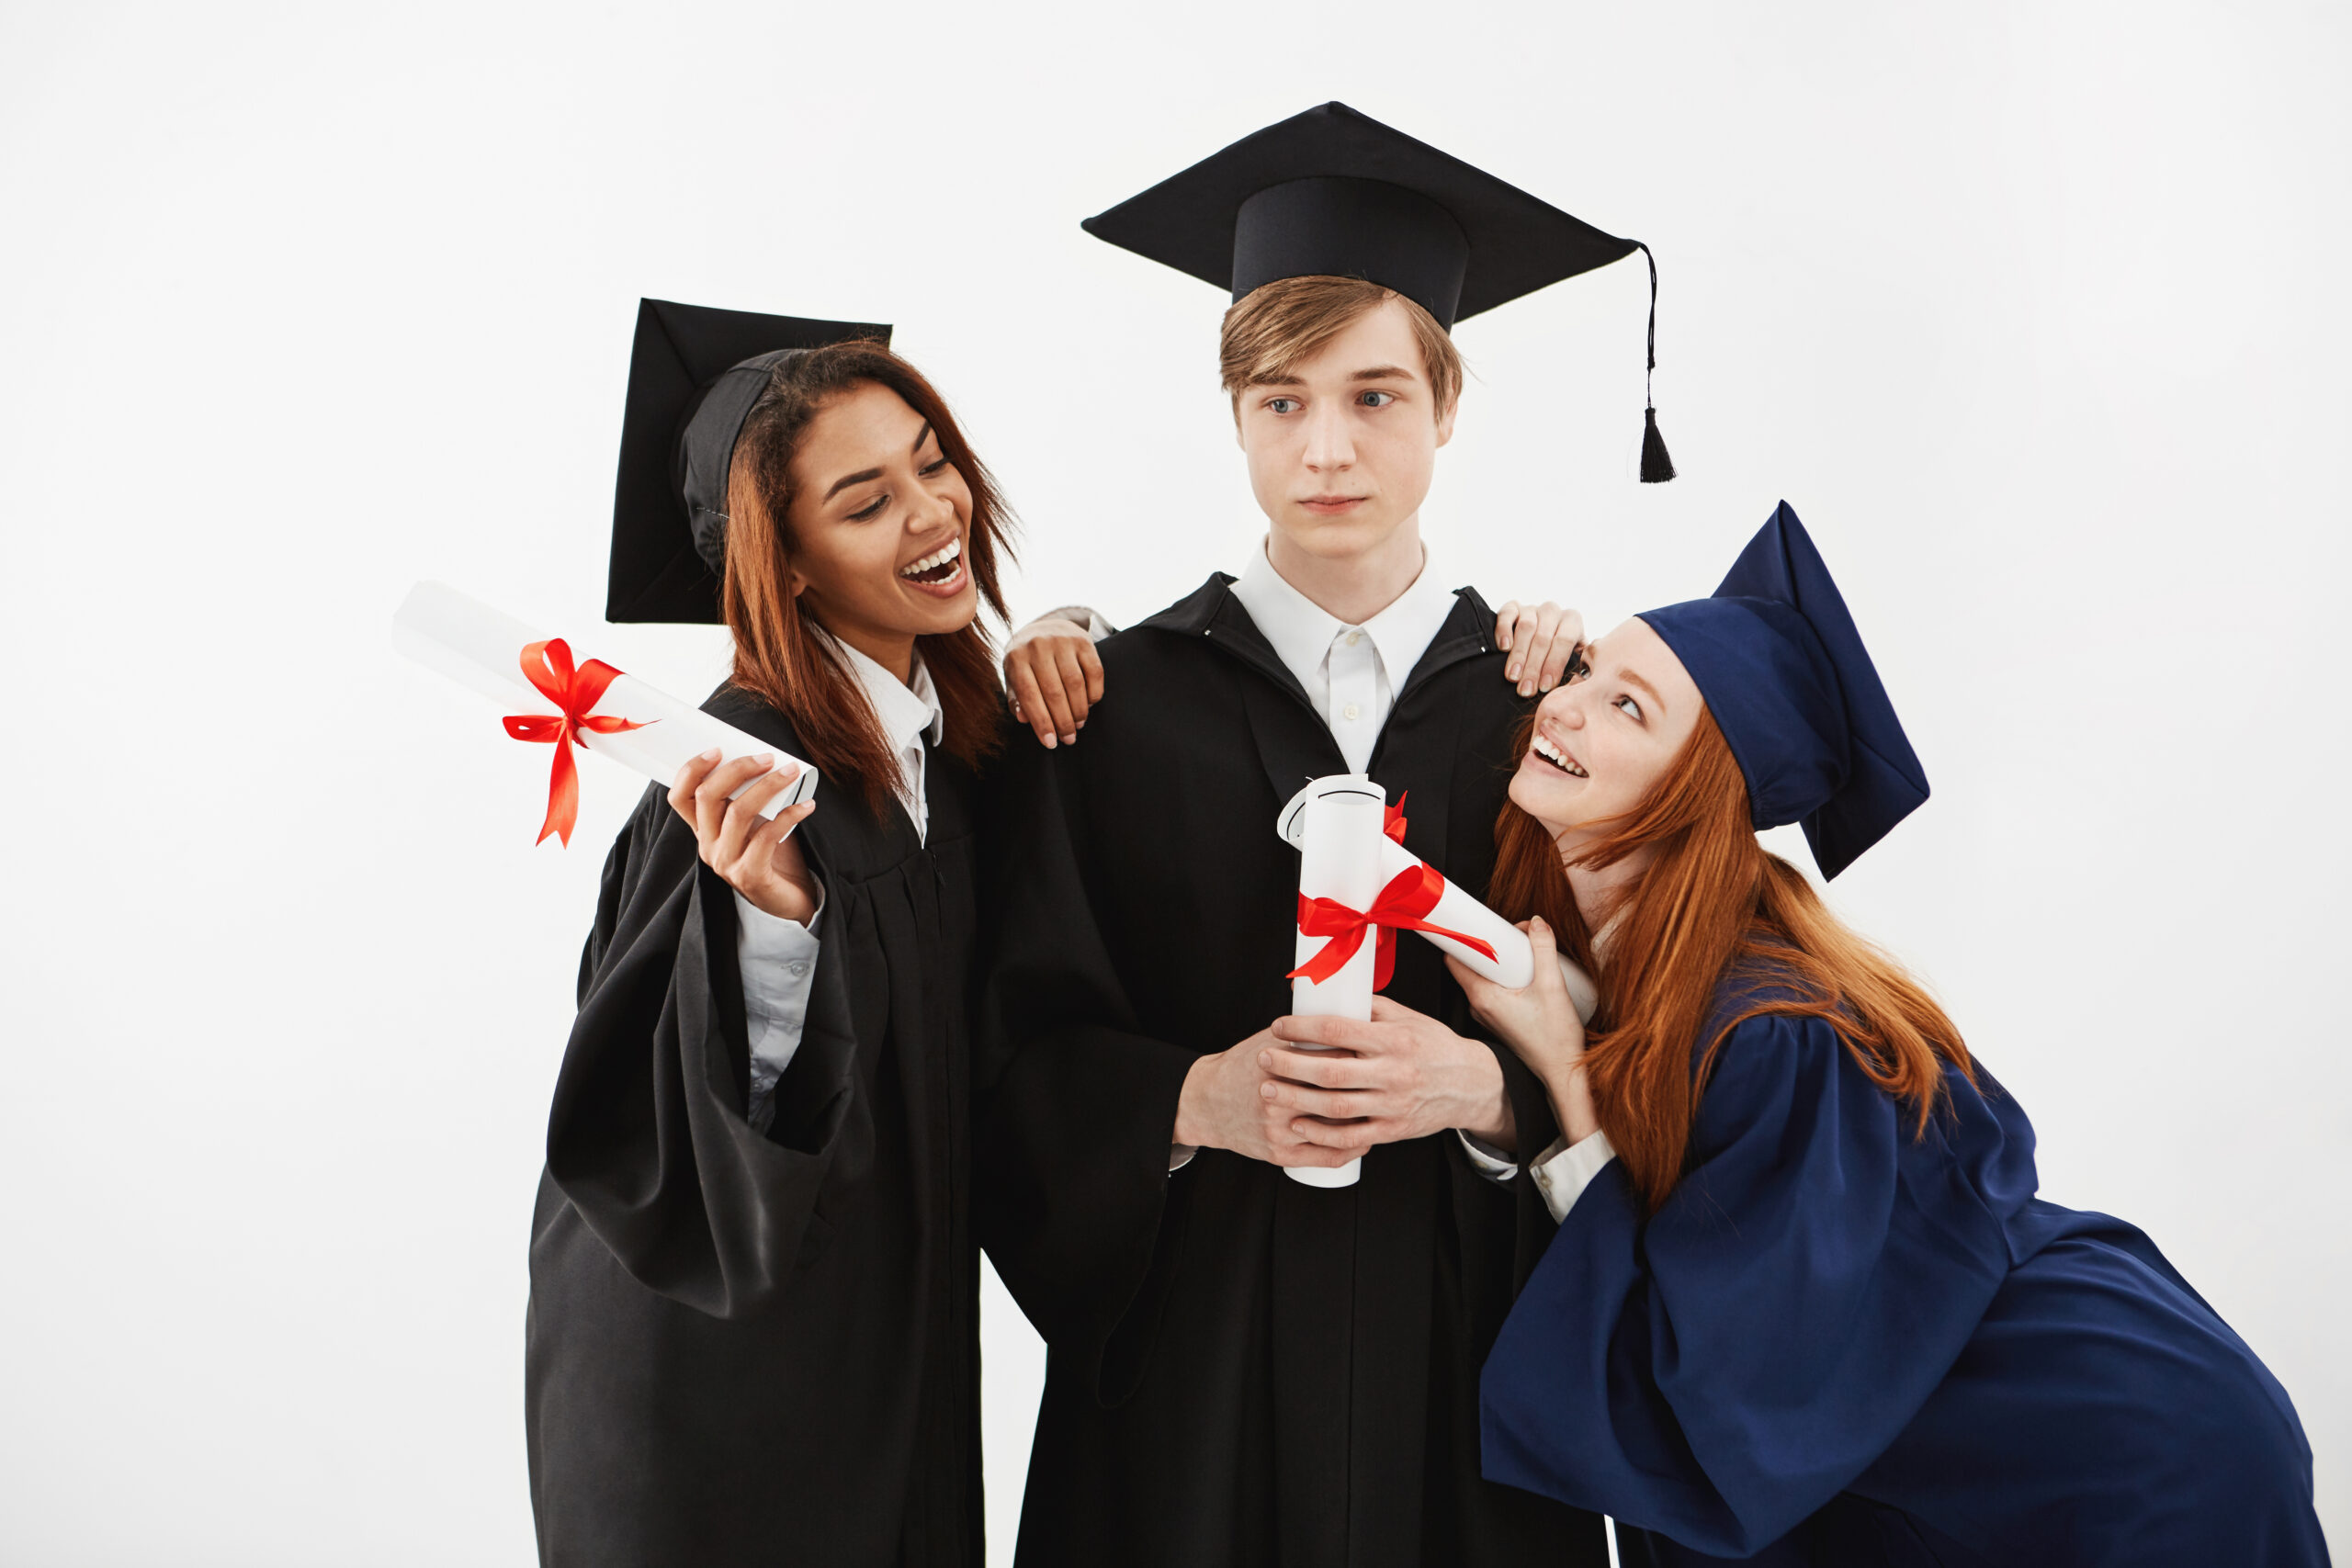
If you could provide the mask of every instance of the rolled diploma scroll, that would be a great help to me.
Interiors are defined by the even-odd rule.
[[[1384,843],[1385,790],[1363,774],[1333,775],[1312,783],[1293,800],[1298,833],[1292,840],[1302,851],[1299,892],[1306,898],[1329,897],[1358,911],[1368,908],[1382,888],[1377,844]],[[1379,932],[1367,930],[1361,944],[1341,968],[1319,984],[1304,976],[1294,979],[1293,1012],[1301,1016],[1329,1016],[1370,1021]],[[1335,1168],[1285,1167],[1292,1179],[1313,1187],[1336,1188],[1355,1184],[1360,1177],[1360,1158]],[[1328,939],[1299,934],[1296,941],[1295,966],[1305,966],[1324,946]]]
[[[1432,932],[1414,932],[1460,961],[1482,977],[1511,989],[1525,987],[1533,978],[1533,950],[1526,934],[1447,880],[1438,903],[1425,919],[1429,923],[1480,939],[1494,948],[1496,957],[1491,960],[1459,942]],[[1369,852],[1377,857],[1377,869],[1369,878],[1368,900],[1397,876],[1425,863],[1383,832],[1378,832]],[[1277,832],[1295,846],[1303,848],[1307,804],[1319,788],[1352,779],[1380,795],[1380,787],[1360,775],[1342,775],[1312,783],[1285,807],[1277,822]],[[1564,953],[1556,957],[1564,984],[1582,1021],[1589,1023],[1598,1007],[1598,987],[1580,966]],[[1302,953],[1321,944],[1317,940],[1300,938]]]
[[[393,640],[396,649],[487,697],[509,714],[547,713],[553,705],[524,675],[519,659],[525,646],[544,638],[526,625],[438,581],[417,583],[395,615]],[[639,721],[644,728],[607,735],[586,733],[582,738],[587,749],[628,766],[649,779],[667,784],[689,759],[715,747],[722,752],[722,762],[749,755],[774,753],[779,767],[797,762],[800,770],[792,783],[761,810],[765,818],[810,797],[820,782],[818,769],[624,672],[614,680],[593,711]]]

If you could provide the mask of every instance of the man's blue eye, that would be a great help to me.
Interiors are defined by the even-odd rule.
[[[1283,399],[1270,400],[1267,405],[1269,410],[1279,414],[1293,411],[1297,405],[1295,400]]]
[[[1368,390],[1362,395],[1359,400],[1365,406],[1377,408],[1385,406],[1396,400],[1396,394],[1390,391],[1379,390]]]

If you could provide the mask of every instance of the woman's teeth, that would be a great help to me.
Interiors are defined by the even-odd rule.
[[[1576,777],[1589,777],[1586,770],[1539,734],[1533,739],[1532,750],[1535,755],[1554,766]]]
[[[899,575],[911,581],[934,585],[945,581],[956,572],[961,553],[961,540],[951,540],[945,547],[899,570]]]

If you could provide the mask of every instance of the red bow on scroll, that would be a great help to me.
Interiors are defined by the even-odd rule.
[[[1359,951],[1367,929],[1378,929],[1374,990],[1385,989],[1393,974],[1396,931],[1413,930],[1447,937],[1476,951],[1491,961],[1496,957],[1492,945],[1473,936],[1428,923],[1425,918],[1435,908],[1445,889],[1444,878],[1425,862],[1399,874],[1384,887],[1368,910],[1358,912],[1333,899],[1299,897],[1298,928],[1301,934],[1329,939],[1307,964],[1289,973],[1288,978],[1305,977],[1318,985],[1336,974]],[[1401,817],[1391,819],[1401,827]]]
[[[562,638],[528,643],[521,651],[520,665],[528,681],[560,711],[553,716],[508,716],[502,720],[510,737],[520,741],[554,744],[548,811],[537,843],[554,833],[566,847],[576,820],[579,794],[576,762],[571,752],[582,732],[611,734],[645,727],[639,722],[589,713],[621,671],[594,659],[575,671],[571,651]]]

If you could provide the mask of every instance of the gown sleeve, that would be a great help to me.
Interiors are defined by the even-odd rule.
[[[645,1286],[718,1318],[749,1316],[775,1299],[791,1278],[822,1185],[872,1153],[870,1109],[855,1091],[854,1043],[834,941],[821,942],[799,1045],[779,1085],[772,1126],[755,1129],[748,1114],[750,1056],[732,890],[699,860],[692,832],[669,810],[659,784],[651,786],[609,856],[580,978],[579,1010],[557,1083],[548,1136],[548,1169],[555,1183],[623,1267]],[[815,924],[829,926],[838,902],[831,899]]]
[[[1082,1357],[1099,1397],[1113,1403],[1125,1396],[1120,1374],[1104,1372],[1104,1350],[1136,1304],[1157,1253],[1171,1182],[1172,1128],[1193,1052],[1142,1033],[1094,914],[1084,874],[1080,783],[1067,753],[1051,753],[1016,736],[989,774],[989,825],[982,839],[994,865],[986,878],[998,912],[980,999],[975,1105],[976,1214],[981,1240],[1008,1289],[1057,1354]]]
[[[1830,1500],[1892,1444],[1959,1356],[2010,1265],[2002,1224],[1944,1147],[1953,1118],[1940,1110],[1922,1143],[1915,1141],[1913,1113],[1871,1082],[1825,1021],[1770,1014],[1740,1023],[1722,1048],[1693,1127],[1688,1173],[1657,1213],[1646,1218],[1621,1159],[1601,1168],[1566,1217],[1508,1320],[1480,1380],[1485,1476],[1662,1532],[1700,1551],[1737,1558],[1760,1551]],[[1948,1073],[1955,1096],[1975,1092]]]

